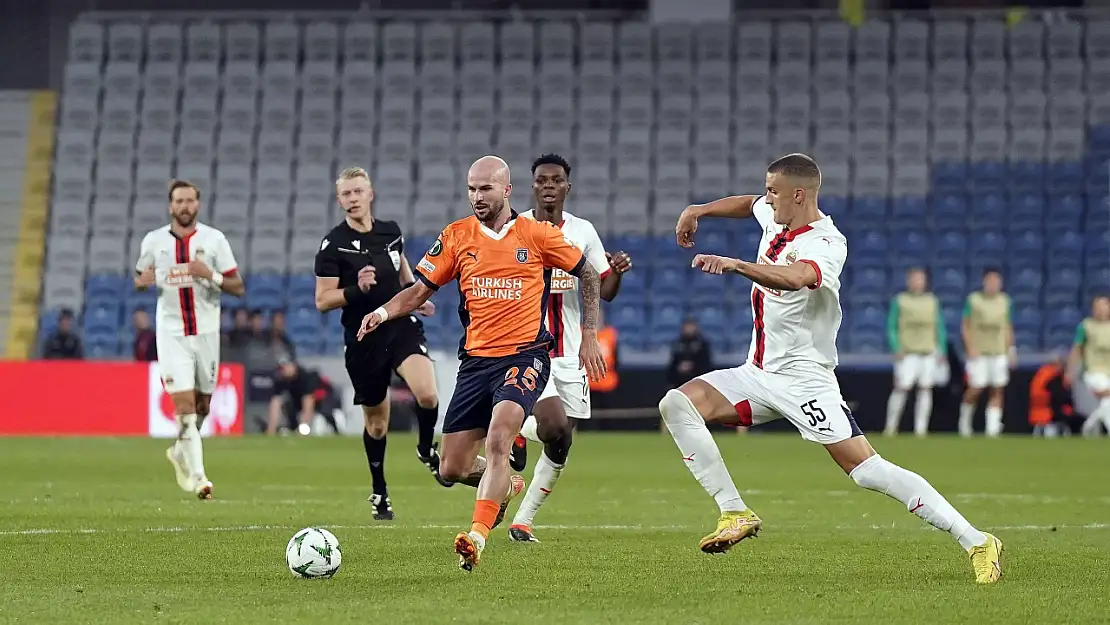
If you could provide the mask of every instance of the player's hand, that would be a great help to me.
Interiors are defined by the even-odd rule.
[[[903,359],[904,355],[903,351],[899,351],[894,353],[893,358],[894,356],[894,360],[899,361]]]
[[[357,335],[357,340],[360,341],[367,335],[372,332],[383,323],[382,318],[375,312],[371,312],[364,317],[360,328]]]
[[[376,285],[376,270],[373,265],[369,265],[359,270],[357,277],[357,283],[360,290],[364,292],[369,291],[372,286]]]
[[[966,359],[968,360],[975,359],[979,357],[978,351],[968,346],[965,350]]]
[[[142,272],[136,277],[136,284],[139,288],[146,289],[156,285],[156,280],[155,271],[153,266],[150,266]]]
[[[435,307],[434,303],[430,301],[427,301],[415,310],[416,313],[422,316],[429,317],[435,314]]]
[[[605,377],[607,372],[605,361],[599,344],[595,334],[591,332],[583,335],[579,351],[580,367],[585,368],[591,381],[599,381]]]
[[[630,256],[625,252],[621,251],[614,255],[606,252],[606,258],[612,271],[619,275],[624,274],[632,268],[632,262]]]
[[[693,248],[695,236],[698,226],[698,217],[695,206],[688,206],[680,215],[676,227],[676,237],[678,245],[685,248]]]
[[[691,266],[696,268],[700,268],[703,272],[713,274],[720,275],[726,273],[736,272],[739,266],[739,261],[731,258],[714,255],[709,255],[697,254],[693,260]]]
[[[205,279],[211,279],[213,274],[211,268],[206,264],[198,260],[194,260],[187,264],[187,271],[188,275]]]

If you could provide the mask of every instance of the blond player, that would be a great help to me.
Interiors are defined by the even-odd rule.
[[[710,372],[666,393],[658,407],[691,473],[717,503],[721,514],[716,529],[701,540],[700,547],[706,553],[722,553],[759,531],[763,522],[742,500],[705,422],[710,421],[749,426],[780,418],[787,418],[806,439],[823,445],[836,463],[861,487],[888,495],[934,527],[949,532],[969,554],[977,582],[992,583],[1001,577],[1002,541],[973,527],[925,479],[880,457],[862,434],[842,398],[834,371],[838,358],[835,342],[841,319],[839,280],[847,255],[847,242],[829,217],[820,212],[816,201],[821,178],[817,164],[806,155],[790,154],[772,163],[767,170],[765,197],[728,197],[705,205],[688,207],[680,218],[675,231],[680,245],[691,247],[699,216],[742,218],[755,217],[763,231],[756,263],[710,255],[696,255],[692,265],[710,274],[737,273],[752,280],[753,334],[748,361],[740,367]]]
[[[1002,278],[1000,270],[987,268],[983,275],[983,289],[968,296],[964,309],[961,328],[967,358],[966,369],[968,385],[960,409],[958,423],[959,435],[967,437],[973,434],[972,418],[983,390],[988,389],[987,406],[985,412],[985,435],[992,437],[1000,435],[1003,429],[1003,402],[1005,389],[1009,381],[1009,371],[1016,361],[1010,299],[1002,290]]]
[[[884,435],[897,435],[908,392],[917,387],[914,415],[914,431],[917,436],[927,435],[932,410],[933,392],[937,367],[946,353],[947,337],[940,303],[936,296],[927,290],[927,276],[922,268],[912,268],[906,274],[907,289],[893,298],[889,311],[887,328],[890,348],[895,357],[894,372],[894,388],[888,400],[886,425]]]
[[[1078,326],[1068,365],[1069,379],[1082,368],[1083,382],[1095,396],[1098,405],[1082,426],[1082,433],[1087,436],[1097,436],[1101,425],[1110,434],[1110,296],[1100,295],[1093,299],[1091,316],[1083,320]]]
[[[197,222],[200,199],[200,190],[188,181],[176,180],[170,183],[169,198],[170,224],[148,233],[142,240],[134,282],[136,290],[158,289],[156,340],[162,382],[172,399],[179,431],[177,439],[167,451],[167,457],[173,466],[179,487],[203,499],[211,499],[213,486],[205,474],[200,428],[209,412],[210,401],[217,379],[220,355],[220,298],[222,291],[242,297],[245,288],[229,243],[222,232]]]

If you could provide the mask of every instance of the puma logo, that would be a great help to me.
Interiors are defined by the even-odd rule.
[[[696,454],[696,452],[692,453],[689,457],[683,456],[683,460],[687,462],[691,462],[693,461]]]
[[[470,257],[471,258],[476,262],[477,262],[477,253],[468,251],[463,253],[465,254],[465,255]]]

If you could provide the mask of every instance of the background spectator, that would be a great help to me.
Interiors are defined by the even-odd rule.
[[[274,374],[273,395],[270,401],[267,434],[275,434],[281,429],[295,429],[302,435],[311,434],[311,422],[318,413],[323,417],[336,434],[341,434],[339,422],[342,418],[342,412],[335,390],[329,382],[315,371],[303,367],[288,357],[282,357]]]
[[[709,343],[705,340],[696,321],[688,317],[684,321],[680,331],[680,336],[672,345],[670,363],[668,367],[668,381],[672,388],[677,388],[690,380],[711,370],[712,366],[712,357]]]
[[[135,331],[135,337],[133,347],[133,351],[135,360],[141,362],[149,362],[157,360],[157,348],[155,331],[151,327],[148,314],[143,309],[137,309],[133,314],[133,324]]]
[[[84,348],[80,337],[73,332],[74,312],[67,308],[60,311],[58,321],[58,326],[54,333],[48,337],[44,345],[42,355],[42,359],[84,359]]]

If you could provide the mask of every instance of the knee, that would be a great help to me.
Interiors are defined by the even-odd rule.
[[[210,398],[201,398],[196,403],[196,413],[199,418],[203,419],[210,414]]]
[[[676,389],[670,389],[658,403],[658,408],[664,420],[667,424],[682,422],[685,418],[692,401],[684,392]]]
[[[193,414],[197,413],[198,404],[195,397],[192,393],[183,393],[178,396],[174,396],[173,401],[175,409],[178,415]]]
[[[430,409],[435,408],[439,405],[438,396],[433,386],[433,388],[427,389],[418,389],[413,391],[414,398],[418,406],[425,409]]]
[[[439,474],[445,480],[451,482],[456,482],[461,480],[469,474],[471,467],[462,462],[456,455],[444,455],[440,457]]]
[[[371,438],[379,439],[384,437],[388,431],[389,419],[389,415],[385,410],[381,410],[380,407],[368,407],[364,408],[364,415],[365,429]]]
[[[546,445],[553,445],[565,449],[569,449],[573,438],[573,427],[570,419],[565,417],[557,423],[538,424],[537,437]]]

